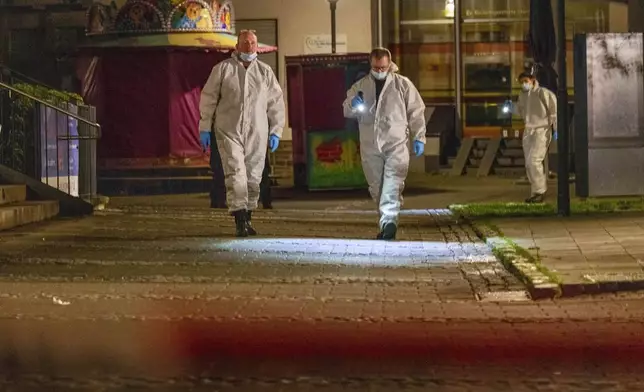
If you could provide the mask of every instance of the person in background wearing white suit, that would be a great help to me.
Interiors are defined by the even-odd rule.
[[[531,195],[524,201],[528,203],[543,203],[547,190],[547,175],[544,163],[547,156],[550,143],[557,128],[557,98],[553,92],[540,86],[535,76],[530,73],[524,72],[518,78],[522,86],[522,91],[519,96],[517,107],[518,113],[524,121],[525,125],[522,142],[527,176],[531,186]]]
[[[419,157],[423,155],[426,139],[425,104],[419,92],[409,79],[397,73],[398,68],[391,60],[391,53],[386,48],[375,48],[370,55],[371,72],[353,85],[347,93],[347,97],[343,104],[344,117],[357,119],[359,124],[360,150],[362,165],[371,196],[378,206],[380,217],[379,225],[381,229],[376,239],[393,240],[396,236],[399,215],[402,204],[402,194],[409,167],[410,153],[408,146],[410,135],[413,141],[414,154]]]
[[[220,63],[215,66],[201,93],[199,126],[201,142],[204,148],[210,147],[210,129],[214,125],[217,148],[221,156],[226,188],[226,203],[236,222],[236,236],[241,237],[258,234],[251,224],[251,213],[257,208],[262,177],[268,145],[272,153],[277,149],[285,123],[285,107],[282,90],[271,67],[257,59],[257,38],[253,30],[244,30],[239,33],[236,49],[231,58]]]

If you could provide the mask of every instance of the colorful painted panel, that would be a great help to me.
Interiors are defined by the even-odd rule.
[[[213,11],[210,5],[204,1],[198,0],[193,1],[186,1],[179,4],[173,11],[170,17],[170,24],[172,29],[185,30],[209,30],[213,28]]]
[[[230,0],[127,0],[123,6],[119,8],[114,0],[95,0],[89,9],[87,14],[86,31],[88,35],[120,33],[147,33],[170,32],[207,32],[234,33],[234,15],[233,6]]]
[[[361,164],[358,131],[324,131],[308,132],[307,137],[307,154],[308,188],[312,190],[333,189],[358,189],[367,187]]]
[[[164,21],[163,16],[159,9],[149,2],[145,1],[130,1],[120,9],[117,15],[114,27],[118,30],[123,32],[146,31],[163,29]]]

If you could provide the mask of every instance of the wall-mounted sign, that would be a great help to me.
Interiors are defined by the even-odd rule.
[[[304,54],[328,54],[332,53],[331,40],[331,35],[327,34],[328,35],[308,35],[304,37]],[[346,34],[338,34],[336,37],[336,53],[348,53],[347,38]]]

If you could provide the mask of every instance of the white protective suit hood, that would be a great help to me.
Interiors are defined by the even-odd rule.
[[[272,69],[260,60],[254,59],[246,69],[235,50],[230,58],[216,65],[201,92],[199,129],[203,131],[214,129],[218,149],[221,155],[227,193],[227,203],[230,211],[247,210],[255,210],[259,196],[259,187],[264,167],[269,135],[281,137],[285,122],[285,107],[282,90]]]
[[[552,127],[556,130],[557,124],[557,99],[555,94],[551,91],[542,87],[535,80],[533,88],[528,91],[522,91],[519,96],[517,108],[518,108],[518,113],[524,121],[526,129],[532,129]]]

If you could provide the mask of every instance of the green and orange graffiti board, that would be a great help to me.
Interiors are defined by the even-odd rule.
[[[360,160],[359,140],[358,131],[313,131],[307,133],[307,158],[308,186],[309,190],[354,189],[366,188],[367,186]]]

